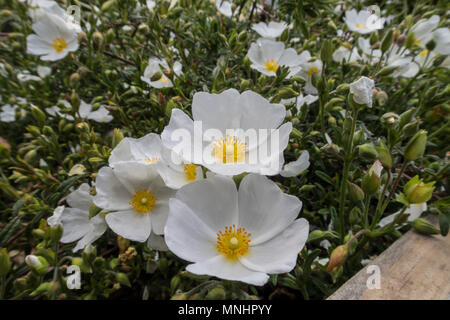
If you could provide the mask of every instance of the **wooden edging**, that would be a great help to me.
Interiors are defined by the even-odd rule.
[[[394,243],[384,252],[360,271],[327,299],[330,300],[450,300],[450,235],[443,237],[439,235],[433,236],[425,236],[411,230]],[[379,289],[377,289],[376,276],[379,269]],[[370,290],[367,285],[369,279]]]

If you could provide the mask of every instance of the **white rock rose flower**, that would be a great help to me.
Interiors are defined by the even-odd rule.
[[[284,43],[267,39],[258,39],[257,42],[252,43],[248,52],[248,57],[252,63],[251,68],[256,70],[268,76],[275,76],[277,71],[280,66],[284,66],[288,67],[290,72],[287,78],[291,77],[300,71],[300,64],[307,61],[310,58],[309,53],[304,52],[300,55],[298,55],[295,49],[291,48],[285,49]]]
[[[216,0],[216,7],[218,11],[222,14],[227,17],[231,17],[233,14],[232,10],[232,6],[231,2],[222,0]]]
[[[339,48],[334,51],[332,57],[333,61],[340,63],[347,62],[355,62],[361,59],[361,57],[358,52],[357,48],[353,48],[352,50],[349,49],[344,46],[340,46]]]
[[[410,51],[399,47],[396,45],[391,46],[391,51],[385,64],[390,67],[397,67],[392,74],[393,77],[401,77],[410,78],[415,76],[419,71],[419,65],[411,60],[414,60],[409,55]],[[429,50],[425,50],[425,56]]]
[[[27,36],[27,53],[41,56],[41,60],[55,61],[62,59],[70,52],[76,51],[79,45],[76,30],[70,26],[61,18],[55,15],[50,14],[46,14],[46,17],[32,24],[32,28],[35,33]]]
[[[59,225],[61,225],[63,229],[63,234],[60,240],[63,243],[72,243],[70,242],[78,241],[72,252],[75,252],[94,242],[103,235],[107,228],[104,216],[102,214],[98,214],[90,219],[89,215],[89,211],[93,196],[90,195],[90,187],[87,183],[83,183],[80,187],[68,195],[66,201],[70,207],[60,206],[55,209],[53,215],[47,219],[47,223],[52,227]]]
[[[109,166],[114,167],[116,163],[129,162],[137,162],[148,165],[156,165],[154,166],[168,187],[175,189],[179,189],[186,184],[203,178],[203,172],[201,167],[190,163],[185,163],[175,154],[163,146],[159,135],[151,133],[139,139],[129,138],[124,138],[113,150],[109,159]],[[173,158],[177,161],[172,161]]]
[[[105,218],[108,225],[114,232],[121,236],[130,240],[142,242],[146,241],[149,237],[152,231],[158,235],[162,235],[169,211],[168,203],[169,198],[173,197],[175,191],[167,187],[154,167],[145,165],[141,163],[123,162],[114,164],[114,169],[109,167],[104,167],[99,170],[96,182],[96,187],[97,193],[94,199],[94,204],[106,211],[109,211]]]
[[[364,76],[363,75],[360,79],[350,84],[350,93],[353,94],[353,99],[356,103],[364,105],[367,105],[368,107],[372,107],[372,94],[373,96],[372,89],[374,88],[375,84],[373,80]]]
[[[147,83],[152,87],[160,89],[163,88],[168,88],[173,87],[173,82],[163,73],[170,70],[169,66],[166,61],[161,59],[155,58],[149,58],[148,65],[145,70],[143,76],[141,76],[141,80]],[[173,66],[173,70],[176,75],[180,76],[182,73],[182,66],[180,62],[175,62]],[[158,79],[152,79],[158,72],[162,72],[162,76]]]
[[[46,19],[48,14],[51,14],[60,18],[63,19],[67,26],[73,30],[78,33],[82,31],[80,26],[78,22],[74,20],[74,17],[65,10],[59,6],[57,2],[52,0],[29,0],[28,3],[28,14],[34,22]]]
[[[384,24],[384,18],[377,17],[376,15],[367,10],[362,10],[358,13],[355,9],[351,9],[353,10],[347,11],[346,10],[344,19],[349,29],[350,30],[362,34],[366,34],[371,33],[379,29],[382,29]]]
[[[161,136],[164,146],[175,152],[184,162],[201,165],[216,173],[226,175],[235,175],[245,172],[251,172],[269,175],[278,174],[284,162],[283,151],[287,146],[292,126],[290,122],[283,124],[286,114],[285,107],[281,104],[272,104],[266,99],[253,91],[246,91],[241,94],[236,89],[229,89],[219,94],[212,94],[204,92],[196,93],[193,98],[192,108],[193,120],[179,109],[173,109],[170,121],[163,131]]]
[[[319,91],[313,86],[312,81],[313,75],[320,76],[323,67],[323,63],[319,58],[313,61],[309,61],[311,57],[308,51],[304,51],[304,57],[306,62],[301,63],[300,67],[302,67],[297,75],[306,81],[305,85],[304,90],[306,94],[317,95]]]
[[[410,204],[410,206],[406,209],[404,213],[409,215],[407,219],[408,222],[411,222],[420,217],[422,213],[423,212],[427,210],[427,205],[425,201],[424,203]],[[401,213],[402,210],[399,210],[399,211],[395,213],[385,217],[380,220],[378,224],[381,228],[393,222],[396,216]],[[403,226],[399,226],[399,228],[401,227]]]
[[[433,39],[434,33],[433,35],[433,30],[436,29],[440,22],[440,18],[438,15],[434,15],[427,19],[421,19],[415,24],[411,27],[410,32],[413,32],[415,37],[415,44],[425,49],[426,44]]]
[[[269,279],[268,274],[275,274],[289,272],[295,267],[298,254],[303,248],[309,234],[309,224],[304,218],[296,219],[303,204],[297,197],[283,193],[276,184],[266,177],[254,174],[249,174],[243,178],[238,191],[232,178],[218,175],[188,185],[178,191],[175,198],[170,199],[170,213],[165,230],[165,237],[167,245],[172,252],[181,258],[194,263],[187,266],[186,270],[194,274],[215,276],[222,279],[240,281],[255,285],[264,285]]]
[[[79,109],[79,113],[81,117],[82,118],[86,118],[97,122],[104,123],[109,122],[113,120],[113,116],[111,116],[109,112],[104,105],[101,105],[96,111],[92,111],[93,106],[83,101],[81,101]]]
[[[280,173],[281,176],[286,177],[294,177],[298,175],[304,171],[310,166],[309,157],[309,153],[308,151],[304,151],[296,161],[290,162],[284,166],[282,171]]]
[[[0,121],[5,122],[14,122],[16,119],[16,114],[19,109],[20,108],[16,105],[11,106],[10,104],[6,104],[1,107],[0,116]]]
[[[284,22],[274,22],[272,21],[267,24],[263,22],[258,23],[253,25],[252,28],[255,31],[262,37],[268,39],[274,39],[280,36],[284,31],[287,27],[287,24]]]

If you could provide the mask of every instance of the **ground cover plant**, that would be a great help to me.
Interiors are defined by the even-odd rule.
[[[450,227],[449,168],[450,57],[449,6],[448,1],[346,1],[330,0],[228,1],[174,0],[170,1],[114,0],[102,1],[0,0],[0,299],[325,299],[410,229],[432,236],[447,236]],[[438,228],[425,218],[437,217]]]

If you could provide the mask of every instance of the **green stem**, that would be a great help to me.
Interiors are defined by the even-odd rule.
[[[344,212],[347,186],[346,186],[348,178],[349,171],[352,159],[352,154],[353,138],[356,125],[357,113],[356,109],[353,107],[352,118],[352,124],[346,147],[345,154],[343,173],[341,180],[340,190],[339,209],[339,217],[340,223],[339,222],[340,232],[341,243],[344,241],[345,233],[345,216]]]
[[[6,276],[1,276],[0,279],[0,300],[3,300],[5,295],[6,287]]]
[[[368,214],[370,203],[370,201],[371,195],[367,195],[365,199],[364,206],[364,216],[363,214],[364,220],[364,227],[367,228],[368,228],[369,223],[368,222]]]

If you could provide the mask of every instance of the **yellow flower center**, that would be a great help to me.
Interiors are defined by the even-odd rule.
[[[168,86],[169,84],[168,79],[164,76],[163,75],[160,79],[160,81],[161,81],[165,83],[165,86]]]
[[[246,232],[244,228],[238,228],[237,230],[235,225],[231,225],[233,226],[225,227],[225,232],[219,231],[217,234],[217,242],[216,247],[219,253],[223,255],[230,261],[235,261],[239,258],[247,254],[249,250],[249,246],[251,234]]]
[[[53,44],[52,45],[55,51],[60,52],[67,47],[67,44],[65,40],[61,38],[57,38],[53,40]]]
[[[238,138],[233,136],[227,135],[225,140],[222,138],[215,142],[215,146],[213,152],[213,156],[217,159],[222,163],[227,164],[225,163],[230,163],[245,162],[245,156],[247,144],[243,142]]]
[[[148,158],[149,157],[145,158],[145,161],[150,164],[151,163],[157,162],[160,161],[160,158],[156,157]]]
[[[424,58],[428,55],[429,51],[430,50],[426,49],[422,51],[419,53],[419,56],[422,58]]]
[[[279,66],[278,62],[273,59],[269,59],[271,60],[267,60],[265,64],[265,67],[268,72],[276,72]]]
[[[415,39],[414,43],[418,46],[421,46],[422,42],[421,44],[421,41],[416,38]]]
[[[135,211],[142,214],[145,214],[153,210],[155,205],[156,199],[155,195],[153,193],[146,190],[139,190],[131,197],[130,204]]]
[[[357,23],[355,27],[359,29],[366,29],[368,28],[364,25]]]
[[[307,73],[310,78],[312,74],[315,73],[315,74],[319,73],[319,72],[318,68],[314,67],[310,67],[309,69],[308,67]]]
[[[188,182],[192,182],[196,180],[196,171],[198,166],[193,164],[188,164],[184,166],[184,170],[186,179]]]

